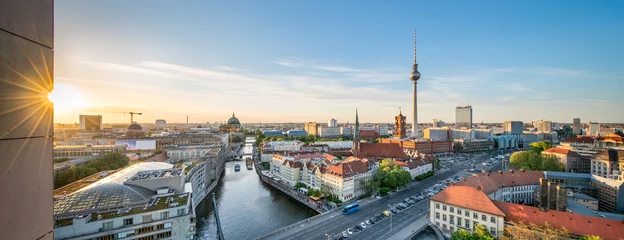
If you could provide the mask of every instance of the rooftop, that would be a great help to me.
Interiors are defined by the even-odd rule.
[[[568,211],[578,214],[592,217],[609,219],[617,221],[624,221],[624,214],[622,214],[607,212],[595,211],[583,205],[582,204],[571,199],[569,199],[568,198],[566,207]]]
[[[503,171],[488,173],[473,174],[473,176],[464,179],[455,183],[456,186],[464,186],[481,187],[481,189],[486,195],[496,191],[501,188],[505,187],[509,187],[531,185],[539,185],[539,178],[544,178],[544,172],[540,171],[527,171],[522,170],[518,171]]]
[[[429,199],[440,202],[449,204],[460,207],[501,216],[505,216],[505,214],[499,210],[485,194],[481,191],[474,187],[470,186],[460,186],[452,185],[435,195]]]
[[[550,148],[548,149],[543,151],[543,153],[561,154],[565,155],[569,157],[581,157],[581,155],[572,150],[561,148]]]
[[[108,171],[102,171],[86,177],[79,180],[54,190],[53,194],[55,197],[58,196],[66,195],[70,194],[91,184],[102,179],[110,174],[115,172],[117,170],[110,170]]]
[[[399,144],[391,143],[360,143],[360,147],[357,157],[373,157],[394,158],[408,158],[408,157],[400,146]]]
[[[138,172],[128,180],[130,181],[143,180],[150,179],[165,178],[169,177],[180,176],[182,172],[182,168],[173,168],[169,169],[162,169],[156,170],[142,171]]]
[[[189,194],[187,193],[174,195],[158,197],[152,198],[146,205],[142,206],[138,206],[127,208],[122,208],[115,211],[100,212],[96,214],[91,214],[91,221],[95,221],[113,218],[132,215],[147,212],[182,206],[187,204]]]
[[[546,223],[554,227],[567,229],[570,233],[578,236],[591,235],[598,235],[605,239],[620,239],[624,234],[624,222],[601,218],[586,216],[572,213],[557,211],[542,211],[538,208],[517,204],[503,202],[493,200],[492,203],[506,215],[506,221],[511,222],[517,222],[534,223],[538,225],[542,225]]]

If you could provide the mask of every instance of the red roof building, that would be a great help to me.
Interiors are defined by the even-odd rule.
[[[386,143],[359,143],[359,151],[355,155],[356,157],[361,158],[380,158],[378,159],[384,158],[403,159],[405,160],[409,158],[408,156],[398,144]]]

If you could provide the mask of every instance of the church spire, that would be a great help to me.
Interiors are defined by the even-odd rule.
[[[354,140],[359,139],[360,135],[359,130],[359,123],[358,110],[356,107],[356,117],[355,121],[354,136]]]

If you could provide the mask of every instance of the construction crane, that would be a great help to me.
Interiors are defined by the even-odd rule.
[[[126,114],[130,114],[131,118],[131,123],[130,121],[131,125],[133,122],[134,124],[133,117],[135,114],[138,115],[142,115],[142,113],[136,112],[124,112],[108,111],[91,111],[94,112],[98,112],[115,113]]]

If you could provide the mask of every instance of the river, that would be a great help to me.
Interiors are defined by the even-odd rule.
[[[214,191],[225,239],[254,239],[275,230],[318,214],[317,213],[275,189],[262,182],[254,170],[247,170],[244,161],[226,162],[224,174]],[[217,239],[216,235],[217,229],[212,199],[209,194],[204,201],[198,205],[196,214],[198,219],[197,226],[197,238],[202,239]],[[244,153],[251,153],[253,149],[253,144],[247,143],[243,149]],[[240,163],[242,169],[238,172],[234,171],[234,163]]]

